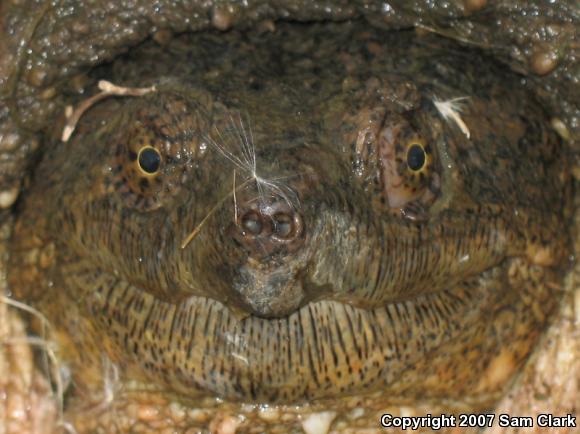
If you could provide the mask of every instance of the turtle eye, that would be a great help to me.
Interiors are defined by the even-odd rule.
[[[414,172],[419,172],[425,167],[426,163],[426,152],[422,144],[413,142],[408,145],[407,149],[406,158],[407,165],[410,170]]]
[[[111,198],[118,201],[122,206],[142,212],[147,212],[171,205],[190,180],[191,172],[201,154],[201,134],[209,125],[192,106],[190,107],[187,100],[171,93],[160,93],[155,95],[155,104],[145,98],[128,101],[126,108],[127,123],[114,134],[114,160],[107,162],[106,179],[107,191],[112,193]]]
[[[142,148],[139,152],[138,156],[138,160],[139,168],[145,173],[149,175],[153,175],[157,173],[160,167],[161,163],[161,157],[159,151],[152,147],[148,146]]]
[[[439,167],[433,147],[419,131],[408,123],[404,118],[398,122],[388,123],[380,132],[378,138],[379,175],[383,194],[387,201],[389,208],[394,209],[406,210],[410,207],[425,208],[431,204],[439,194],[440,187],[439,176]]]

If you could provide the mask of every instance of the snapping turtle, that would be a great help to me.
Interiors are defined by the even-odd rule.
[[[578,6],[575,1],[547,2],[543,0],[462,0],[439,2],[428,0],[399,0],[379,1],[357,0],[245,0],[213,0],[176,2],[172,0],[134,0],[129,3],[112,0],[100,0],[90,4],[77,0],[9,0],[0,4],[0,209],[10,207],[17,198],[21,181],[27,172],[29,160],[64,107],[63,95],[72,81],[82,90],[83,72],[110,60],[151,36],[162,39],[173,32],[202,31],[212,29],[245,28],[262,25],[265,20],[330,21],[365,18],[371,25],[389,29],[417,28],[437,33],[469,45],[480,47],[525,76],[525,83],[537,93],[552,115],[559,117],[560,128],[570,140],[575,141],[580,129],[580,117],[577,60],[580,54],[577,41]]]
[[[541,108],[515,76],[477,50],[464,50],[436,36],[417,37],[413,32],[386,33],[354,22],[337,25],[282,25],[266,38],[260,32],[184,35],[162,49],[149,42],[94,74],[128,86],[155,86],[147,95],[103,100],[84,115],[69,142],[48,145],[17,208],[18,217],[12,238],[8,280],[13,294],[42,310],[60,332],[63,356],[71,364],[78,388],[98,387],[104,380],[98,367],[103,351],[121,369],[123,381],[147,382],[188,402],[207,395],[239,402],[297,405],[314,399],[325,409],[347,408],[350,397],[371,394],[386,402],[422,398],[466,400],[476,409],[487,407],[527,355],[557,303],[558,268],[565,253],[569,177],[566,157]]]

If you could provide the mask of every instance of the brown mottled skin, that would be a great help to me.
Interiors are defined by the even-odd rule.
[[[150,42],[98,73],[120,84],[139,86],[156,84],[157,91],[146,96],[107,99],[85,114],[70,141],[48,146],[18,207],[18,220],[13,238],[9,280],[14,294],[41,309],[62,333],[62,350],[72,365],[84,367],[104,351],[132,378],[145,378],[186,398],[206,395],[247,402],[293,403],[313,399],[330,399],[382,390],[394,398],[419,396],[479,400],[498,391],[525,359],[557,302],[558,266],[566,255],[567,162],[540,106],[520,87],[519,78],[476,51],[458,50],[444,40],[402,32],[395,34],[343,25],[281,25],[274,34],[202,34],[178,38],[162,49]],[[463,97],[461,118],[470,131],[469,139],[453,120],[443,118],[433,102]],[[146,148],[153,161],[150,175],[140,159]],[[79,368],[77,384],[94,381]],[[200,229],[188,245],[180,247],[194,228]],[[247,145],[255,147],[255,172]],[[409,157],[412,146],[419,146],[419,154]]]

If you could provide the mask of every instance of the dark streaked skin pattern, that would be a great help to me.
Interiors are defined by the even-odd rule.
[[[207,395],[248,402],[291,403],[384,391],[395,398],[420,396],[474,399],[497,392],[525,359],[557,302],[558,268],[566,254],[567,162],[542,110],[519,85],[519,79],[477,52],[460,50],[440,39],[359,29],[356,24],[299,26],[286,24],[272,34],[202,34],[178,38],[162,49],[147,43],[109,68],[108,77],[127,85],[157,85],[157,92],[142,97],[108,99],[85,114],[70,142],[49,145],[18,208],[19,215],[13,238],[9,280],[14,294],[40,308],[63,334],[63,351],[73,366],[84,366],[105,351],[131,378],[144,378],[186,398]],[[470,138],[437,111],[434,102],[465,96],[461,117],[469,129]],[[76,369],[78,384],[96,382],[84,369]],[[184,248],[180,245],[196,227],[197,235]]]

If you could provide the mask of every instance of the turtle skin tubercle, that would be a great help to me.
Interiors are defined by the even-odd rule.
[[[128,378],[144,379],[182,397],[216,396],[236,402],[297,403],[315,399],[330,403],[342,397],[382,391],[392,399],[424,397],[471,400],[484,406],[522,364],[557,304],[557,284],[567,249],[565,225],[570,191],[566,156],[539,103],[519,84],[519,77],[476,50],[454,48],[454,44],[438,37],[368,29],[353,23],[302,26],[284,23],[266,37],[261,32],[183,35],[162,49],[149,42],[96,73],[123,85],[156,85],[156,91],[140,97],[109,98],[85,113],[70,141],[49,145],[17,207],[18,217],[11,244],[8,282],[15,296],[37,306],[66,337],[61,341],[79,388],[103,380],[85,368],[106,353]]]

